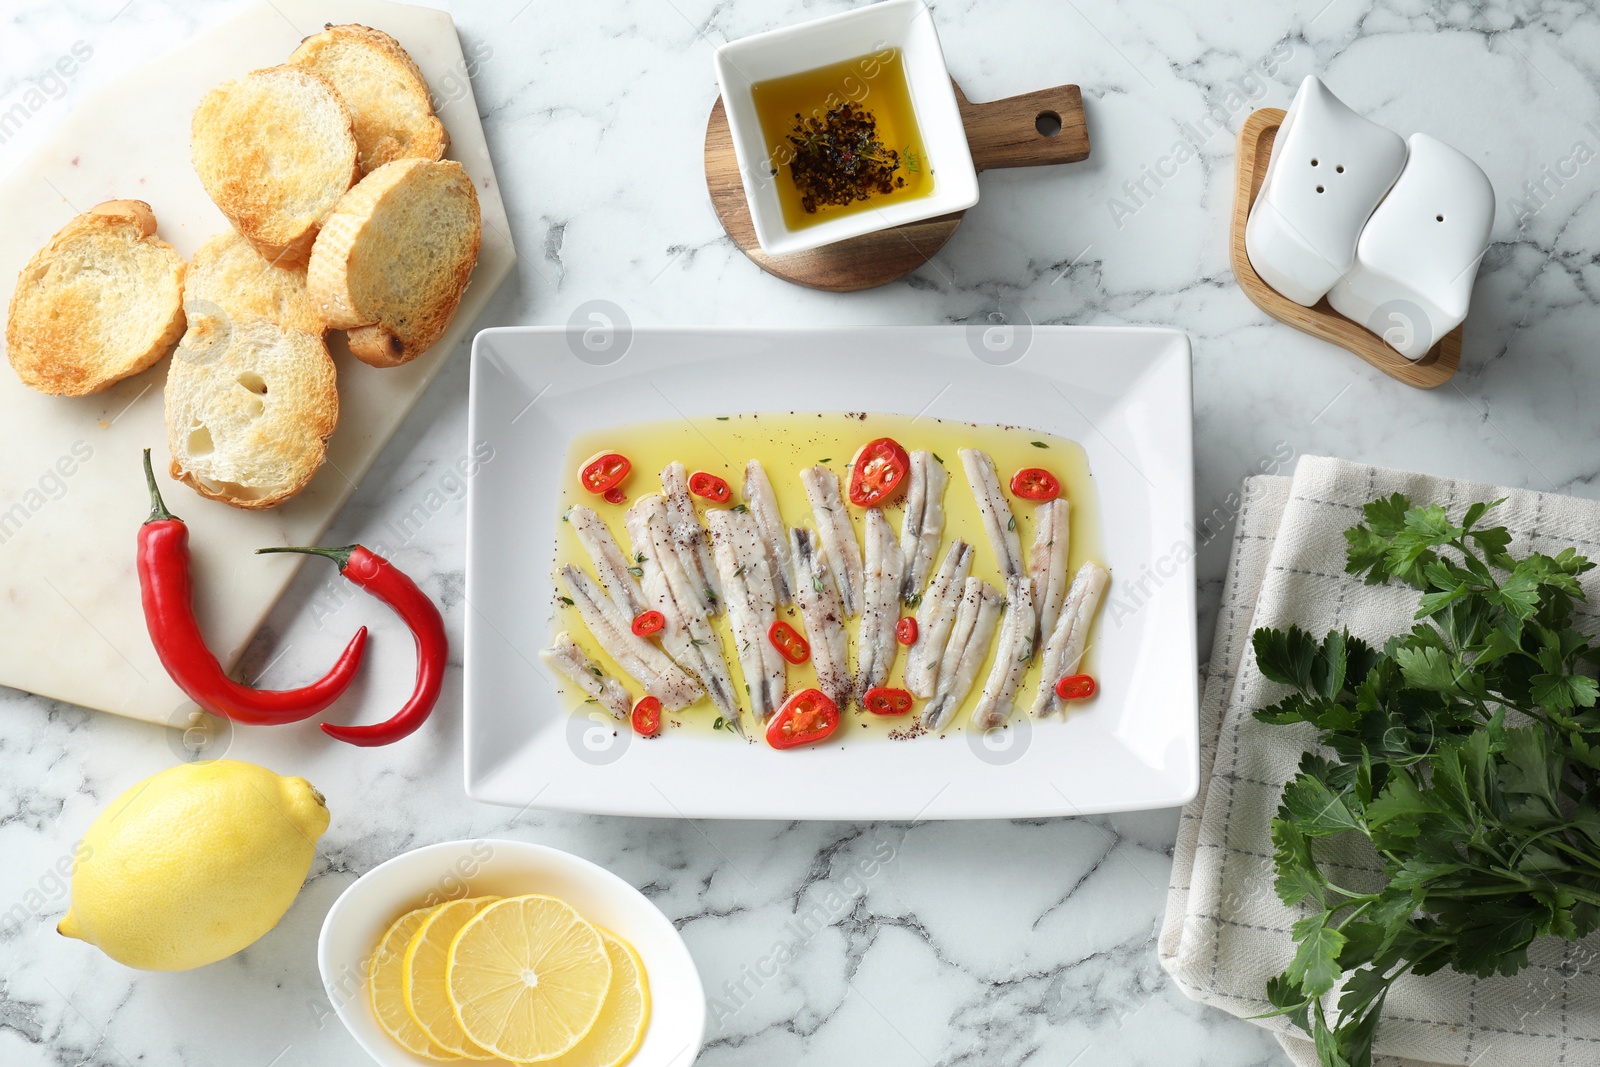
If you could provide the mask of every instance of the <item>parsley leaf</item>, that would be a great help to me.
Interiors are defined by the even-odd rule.
[[[1576,604],[1586,599],[1578,579],[1595,565],[1574,550],[1514,557],[1506,528],[1479,526],[1501,501],[1470,504],[1456,523],[1446,509],[1394,495],[1367,503],[1361,523],[1346,532],[1348,572],[1370,584],[1403,583],[1419,591],[1415,625],[1376,648],[1342,630],[1318,639],[1298,627],[1256,630],[1252,643],[1261,674],[1291,691],[1254,714],[1264,724],[1314,726],[1319,745],[1284,789],[1271,830],[1276,893],[1288,905],[1309,909],[1291,930],[1298,947],[1286,970],[1266,984],[1273,1009],[1310,1034],[1323,1067],[1368,1067],[1383,1005],[1394,980],[1408,973],[1425,975],[1447,967],[1475,976],[1512,975],[1527,965],[1527,946],[1538,936],[1581,939],[1600,926],[1600,711],[1600,684],[1593,675],[1600,651],[1573,623]],[[1382,859],[1377,883],[1345,886],[1320,867],[1317,854],[1325,838],[1364,836]],[[1342,982],[1336,1008],[1323,998]]]
[[[1302,992],[1311,997],[1319,997],[1330,990],[1342,974],[1338,961],[1340,952],[1346,941],[1345,935],[1327,924],[1327,912],[1303,918],[1294,924],[1294,933],[1300,943],[1298,951],[1285,972],[1290,981],[1299,983]]]
[[[1304,690],[1310,687],[1311,670],[1318,648],[1315,638],[1295,625],[1285,631],[1258,629],[1254,635],[1254,645],[1260,671],[1269,680]]]

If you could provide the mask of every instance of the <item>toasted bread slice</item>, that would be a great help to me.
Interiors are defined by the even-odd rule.
[[[307,289],[305,268],[279,268],[260,255],[244,237],[231,229],[208,240],[190,259],[185,277],[183,306],[188,328],[180,344],[195,351],[226,335],[232,323],[262,320],[273,322],[287,329],[322,334],[324,327]]]
[[[403,158],[441,159],[449,139],[433,108],[430,92],[422,73],[406,50],[392,36],[360,24],[329,25],[324,32],[306,38],[288,59],[288,63],[318,73],[331,82],[351,110],[361,172],[364,176],[382,165]]]
[[[350,191],[328,218],[315,245],[308,269],[308,287],[326,326],[347,330],[350,349],[360,360],[377,367],[397,366],[418,357],[439,339],[453,317],[471,275],[481,244],[480,208],[472,182],[458,162],[405,159],[381,166]]]
[[[89,395],[151,366],[165,355],[185,329],[181,301],[185,263],[171,245],[154,237],[157,222],[150,206],[140,200],[107,201],[70,220],[22,269],[8,311],[6,339],[9,360],[25,385],[42,392],[70,396]]]
[[[196,349],[180,346],[171,363],[165,387],[165,410],[173,477],[186,482],[200,494],[240,508],[261,509],[281,504],[305,487],[325,459],[327,439],[337,426],[339,408],[335,366],[320,334],[288,329],[265,319],[233,323],[225,342]]]
[[[321,221],[357,179],[356,144],[349,109],[327,78],[299,67],[281,66],[252,72],[240,80],[227,82],[208,93],[195,111],[191,128],[193,161],[205,190],[230,222],[265,257],[281,267],[305,264]]]

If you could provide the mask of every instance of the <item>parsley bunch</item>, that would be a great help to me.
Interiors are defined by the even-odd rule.
[[[1575,603],[1585,598],[1577,578],[1595,565],[1573,549],[1513,558],[1507,529],[1477,525],[1496,504],[1473,503],[1458,525],[1438,506],[1415,507],[1399,493],[1364,506],[1365,522],[1348,530],[1348,571],[1375,585],[1397,579],[1423,592],[1413,628],[1375,648],[1341,630],[1319,641],[1301,629],[1258,629],[1252,637],[1261,672],[1296,692],[1255,715],[1266,724],[1311,723],[1324,750],[1305,754],[1272,823],[1277,893],[1286,904],[1310,909],[1292,928],[1298,949],[1287,969],[1267,984],[1270,1003],[1312,1035],[1323,1067],[1368,1067],[1381,1008],[1394,980],[1407,973],[1426,975],[1448,966],[1479,977],[1514,974],[1527,964],[1527,947],[1538,936],[1580,939],[1600,924],[1600,694],[1589,670],[1600,654],[1572,624]],[[1382,863],[1372,885],[1341,885],[1319,865],[1317,839],[1351,834],[1364,836]],[[1324,999],[1343,980],[1335,1010]]]

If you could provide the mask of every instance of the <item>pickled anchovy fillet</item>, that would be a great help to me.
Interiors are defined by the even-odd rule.
[[[660,496],[654,494],[639,498],[624,515],[636,557],[642,557],[643,591],[649,606],[661,612],[666,623],[659,633],[660,646],[682,667],[697,678],[722,716],[741,733],[737,702],[719,637],[709,622],[704,602],[696,594],[700,580],[687,571],[670,532],[669,504]]]
[[[664,707],[674,711],[692,703],[703,694],[702,687],[664,652],[649,641],[631,632],[632,619],[610,598],[593,578],[576,566],[568,565],[562,568],[561,575],[576,609],[595,639],[617,665],[648,693],[660,699]]]
[[[801,527],[790,530],[796,570],[797,586],[796,595],[811,648],[811,654],[820,689],[842,710],[849,705],[853,691],[853,684],[848,666],[848,637],[843,624],[844,615],[839,594],[825,554],[821,551],[817,536],[809,529]]]
[[[904,567],[899,597],[909,606],[917,603],[927,582],[943,533],[945,515],[942,502],[949,475],[929,450],[911,451],[900,544]]]
[[[1007,580],[1023,573],[1020,539],[1009,503],[1002,491],[994,461],[985,451],[974,449],[961,449],[959,453],[1002,577]]]
[[[977,577],[968,577],[965,581],[956,619],[939,666],[936,692],[923,710],[922,727],[931,731],[942,727],[966,698],[986,657],[1001,611],[1001,597],[993,587]]]
[[[823,466],[814,466],[800,471],[800,477],[810,503],[817,526],[817,533],[830,571],[834,577],[845,616],[855,616],[860,609],[864,567],[861,551],[849,513],[840,494],[839,479],[833,471]]]
[[[909,650],[905,675],[906,686],[913,695],[925,699],[931,698],[935,693],[940,661],[956,618],[965,581],[970,574],[974,553],[970,544],[958,539],[949,549],[920,602],[916,614],[918,635]]]
[[[1009,718],[1033,652],[1036,622],[1031,582],[1028,578],[1017,576],[1007,581],[1005,609],[995,659],[970,719],[977,729],[985,730],[1000,726]]]
[[[1036,614],[1033,652],[1037,655],[1054,627],[1065,599],[1068,586],[1067,564],[1070,545],[1069,506],[1067,499],[1058,498],[1040,505],[1034,512],[1036,531],[1029,558],[1029,571]]]
[[[794,598],[794,579],[788,535],[780,513],[771,483],[760,461],[752,459],[747,463],[744,487],[745,503],[758,528],[777,595],[777,603],[784,605],[792,603]]]
[[[776,596],[759,527],[753,515],[727,510],[710,510],[705,514],[724,595],[724,603],[734,635],[737,656],[753,715],[762,723],[783,703],[787,677],[785,662],[767,636],[776,616]]]
[[[693,579],[693,592],[704,614],[714,615],[720,612],[721,590],[706,531],[698,519],[687,484],[687,474],[683,463],[674,461],[661,471],[660,476],[665,497],[667,529],[675,552],[685,573]]]
[[[540,651],[540,659],[574,683],[590,698],[606,709],[616,719],[627,719],[633,703],[627,689],[616,679],[606,675],[600,667],[588,658],[566,630],[557,634],[551,647]]]
[[[902,568],[901,549],[881,508],[867,509],[864,521],[865,550],[863,604],[858,627],[856,680],[859,697],[863,698],[866,692],[887,682],[897,649],[895,630],[898,620],[899,592]]]
[[[1053,689],[1062,677],[1076,673],[1086,648],[1093,617],[1109,578],[1105,569],[1095,562],[1086,562],[1079,569],[1066,596],[1065,604],[1047,641],[1043,656],[1041,680],[1031,710],[1033,716],[1042,716],[1060,708],[1063,703]]]

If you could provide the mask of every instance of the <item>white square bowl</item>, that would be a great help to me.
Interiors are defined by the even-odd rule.
[[[750,213],[761,249],[772,256],[803,251],[881,230],[967,209],[978,203],[977,175],[932,14],[921,0],[886,0],[881,3],[733,41],[716,49],[714,64]],[[879,52],[887,48],[899,48],[916,120],[935,185],[929,196],[873,208],[793,231],[784,222],[770,160],[772,147],[765,144],[751,89],[754,84]]]
[[[1154,328],[1018,327],[1004,349],[980,326],[799,328],[643,328],[617,331],[600,351],[576,328],[498,328],[478,333],[472,354],[469,434],[474,454],[487,457],[470,481],[465,592],[465,788],[475,801],[590,813],[702,818],[914,820],[1059,816],[1182,805],[1194,796],[1198,781],[1190,345],[1184,333]],[[877,411],[973,423],[1020,425],[1081,443],[1098,490],[1103,551],[1113,579],[1095,628],[1101,695],[1080,715],[1034,722],[1019,714],[1000,738],[963,731],[901,743],[847,744],[794,753],[688,730],[658,742],[636,742],[626,725],[569,711],[537,653],[552,637],[552,550],[560,511],[562,464],[574,437],[600,427],[678,419],[707,423],[731,412],[856,411],[865,395]],[[967,492],[961,475],[952,475],[948,493]]]

